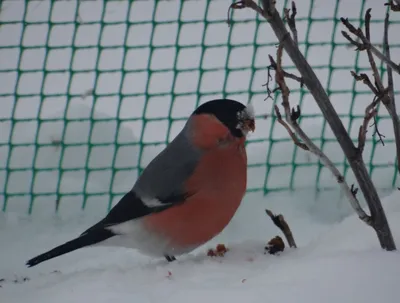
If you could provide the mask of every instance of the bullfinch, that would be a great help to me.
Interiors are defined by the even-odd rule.
[[[247,157],[245,147],[246,135],[255,129],[255,119],[252,107],[244,105],[238,101],[226,99],[216,99],[202,104],[192,113],[179,134],[145,168],[130,191],[125,194],[103,219],[76,238],[27,261],[26,266],[31,267],[45,261],[87,246],[115,246],[133,248],[144,254],[155,257],[164,257],[169,261],[175,260],[175,256],[186,254],[218,235],[231,220],[238,208],[246,191],[247,177]]]

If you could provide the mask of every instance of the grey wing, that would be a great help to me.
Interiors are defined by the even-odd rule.
[[[185,182],[193,173],[201,156],[201,151],[191,144],[184,129],[161,153],[150,162],[138,179],[133,188],[133,190],[144,202],[149,207],[156,207],[169,205],[177,203],[182,203],[186,197],[193,193],[187,193],[183,187]]]
[[[196,167],[202,152],[191,145],[183,130],[159,155],[152,160],[139,177],[132,190],[125,194],[121,199],[110,211],[105,218],[84,232],[83,235],[94,230],[101,229],[145,216],[152,213],[162,211],[176,204],[184,203],[185,199],[195,193],[188,193],[183,186],[185,182],[192,174]]]

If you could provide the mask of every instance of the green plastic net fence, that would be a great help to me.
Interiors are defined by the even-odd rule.
[[[232,12],[232,26],[226,24],[228,8],[231,2],[222,0],[194,1],[9,1],[1,1],[0,24],[0,201],[3,211],[32,212],[52,204],[51,213],[74,203],[80,208],[101,207],[108,209],[129,188],[145,166],[179,131],[191,111],[201,103],[212,98],[229,97],[254,104],[257,116],[257,129],[248,142],[248,190],[264,193],[309,188],[318,191],[338,188],[330,174],[319,161],[296,147],[279,124],[274,122],[273,105],[280,102],[280,95],[266,101],[268,54],[276,55],[276,40],[268,24],[249,9]],[[300,47],[320,78],[345,126],[355,141],[364,115],[365,106],[373,99],[367,88],[353,80],[349,71],[370,71],[366,54],[354,51],[342,37],[340,17],[348,17],[355,26],[361,25],[366,8],[372,7],[372,43],[382,44],[384,18],[387,8],[379,1],[359,1],[303,0],[298,3],[297,25]],[[302,111],[301,126],[331,158],[351,183],[353,179],[342,152],[311,96],[295,82],[289,82],[292,106],[300,105]],[[391,188],[396,185],[395,153],[391,122],[385,108],[380,108],[378,120],[381,132],[386,135],[384,147],[370,128],[364,158],[373,179],[379,188]],[[390,37],[392,56],[400,55],[400,13],[391,15]],[[283,62],[287,71],[297,73],[286,55]],[[291,5],[286,1],[277,1],[280,10]],[[382,74],[385,80],[385,66],[378,62]]]

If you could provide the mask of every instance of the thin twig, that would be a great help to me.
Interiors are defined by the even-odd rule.
[[[360,126],[358,140],[358,149],[360,153],[363,153],[365,145],[366,139],[366,135],[369,121],[377,115],[377,110],[374,108],[370,110],[367,109],[365,112],[365,115],[363,120],[363,124]]]
[[[396,245],[384,210],[379,196],[375,186],[371,179],[361,154],[359,154],[348,132],[333,106],[328,95],[314,71],[304,56],[295,44],[282,19],[275,7],[275,0],[261,0],[264,11],[264,17],[276,36],[279,42],[283,44],[286,52],[304,79],[304,83],[317,104],[335,136],[347,159],[370,210],[371,214],[369,222],[376,232],[381,248],[390,251],[396,250]],[[353,199],[349,202],[355,207]],[[346,195],[349,193],[353,197],[350,191],[346,190]],[[303,139],[298,132],[298,136]]]
[[[386,6],[390,6],[390,9],[395,12],[399,12],[400,10],[400,1],[398,0],[393,0],[389,1],[390,2],[383,4]]]
[[[289,26],[290,30],[292,33],[295,44],[298,45],[298,34],[296,26],[295,18],[297,13],[297,10],[296,5],[294,1],[292,1],[292,14],[289,16],[290,9],[286,9],[285,7],[284,11],[285,17]]]
[[[289,73],[284,70],[282,71],[285,78],[288,78],[296,81],[300,83],[300,87],[302,87],[304,86],[304,82],[302,78],[298,76],[291,73]],[[276,70],[277,65],[273,57],[269,55],[270,65],[267,67],[274,70]]]
[[[359,76],[356,72],[352,71],[350,71],[351,75],[354,77],[356,81],[361,81],[370,88],[374,95],[379,95],[379,93],[378,91],[372,83],[369,78],[367,74],[363,73],[362,72]]]
[[[389,28],[389,15],[387,12],[386,15],[384,23],[384,53],[390,61],[391,58],[388,34]],[[393,72],[391,67],[387,64],[388,84],[388,93],[392,104],[395,106],[393,78]]]
[[[341,31],[342,35],[350,42],[350,45],[348,46],[354,45],[356,47],[355,51],[359,51],[366,50],[362,42],[356,41],[350,37],[348,33],[344,31]]]
[[[377,106],[386,96],[387,90],[380,92],[379,89],[372,84],[367,74],[362,74],[358,75],[353,71],[351,71],[352,76],[354,77],[356,81],[361,81],[368,86],[375,95],[373,101],[366,107],[365,111],[364,124],[360,128],[359,133],[359,137],[358,150],[362,152],[365,144],[365,140],[366,140],[365,135],[367,131],[367,125],[370,119],[374,118],[375,123],[371,126],[375,126],[375,130],[373,136],[378,133],[379,139],[384,146],[383,138],[386,137],[380,133],[378,129],[378,125],[376,121],[377,110],[373,115],[372,112]],[[364,142],[360,142],[362,139]]]
[[[270,88],[270,82],[272,79],[271,73],[271,69],[269,65],[267,68],[267,82],[261,86],[266,86],[267,92],[267,97],[263,100],[266,101],[268,99],[272,99],[272,95],[273,91]]]
[[[369,41],[360,28],[356,29],[349,21],[348,18],[343,18],[342,16],[341,21],[351,33],[358,37],[363,43],[359,43],[353,40],[346,32],[342,31],[343,36],[351,43],[357,47],[357,50],[368,50],[381,60],[390,66],[396,73],[400,74],[400,65],[396,64],[381,52]],[[365,25],[369,33],[370,10],[372,9],[368,9],[366,13],[365,20]]]
[[[394,90],[393,78],[393,74],[391,66],[387,64],[388,85],[387,92],[388,98],[386,98],[382,101],[390,116],[391,117],[394,131],[395,143],[396,147],[397,169],[400,174],[400,120],[397,114],[395,99]],[[384,25],[384,54],[390,61],[391,57],[389,43],[388,33],[389,29],[389,14],[387,13],[385,18]]]
[[[275,61],[272,56],[269,55],[270,64],[267,68],[267,82],[261,86],[266,86],[267,92],[267,97],[263,100],[272,99],[272,94],[276,92],[280,88],[276,88],[272,90],[270,88],[270,83],[272,79],[271,74],[271,70],[276,70],[277,66],[277,65]],[[282,72],[283,72],[284,77],[294,80],[300,83],[300,87],[304,87],[304,82],[302,78],[298,76],[291,73],[289,73],[283,70]]]
[[[295,241],[291,230],[288,224],[282,214],[276,215],[275,215],[269,210],[267,209],[265,210],[267,214],[271,219],[276,226],[282,231],[288,242],[290,247],[297,248],[296,242]]]
[[[358,188],[356,188],[354,184],[352,184],[350,190],[354,197],[356,198],[356,196],[358,192]]]
[[[230,17],[231,10],[238,9],[251,8],[257,12],[258,13],[265,17],[264,14],[265,16],[263,9],[254,2],[255,1],[249,0],[242,0],[233,3],[229,6],[227,14],[227,22],[228,26],[231,26],[232,22],[231,18]]]
[[[384,92],[384,87],[382,83],[382,81],[373,56],[372,53],[371,48],[367,47],[367,49],[366,49],[370,65],[373,72],[373,75],[375,80],[375,84],[380,92]],[[368,43],[369,42],[370,32],[371,8],[370,8],[366,10],[365,19],[365,26],[367,38]],[[362,31],[360,31],[361,33],[362,35]]]
[[[294,132],[292,131],[290,127],[282,118],[281,114],[277,105],[274,106],[274,107],[278,123],[279,123],[285,128],[296,146],[297,146],[304,150],[309,151],[309,149],[307,145],[301,142],[300,141],[296,136]]]
[[[278,48],[277,55],[276,82],[282,92],[282,104],[285,110],[287,123],[294,129],[296,134],[300,137],[309,150],[311,152],[316,155],[325,166],[333,173],[342,189],[349,200],[352,206],[362,221],[371,226],[373,222],[371,217],[367,215],[363,209],[362,209],[358,200],[348,185],[343,176],[339,171],[334,164],[312,141],[304,132],[297,122],[300,115],[300,108],[298,107],[297,111],[290,112],[289,94],[290,92],[285,82],[285,79],[282,72],[282,55],[283,49],[282,44]]]
[[[384,135],[379,131],[378,124],[376,116],[374,116],[374,123],[370,126],[374,126],[374,131],[373,136],[378,135],[378,141],[381,142],[382,146],[386,146],[385,145],[383,138],[385,138],[385,135]]]
[[[371,13],[370,15],[371,8],[367,9],[365,16],[365,35],[367,40],[370,41],[370,27]]]
[[[372,111],[381,100],[390,115],[391,116],[395,135],[397,162],[398,170],[400,173],[400,165],[399,161],[400,157],[400,121],[398,117],[394,100],[393,74],[391,65],[387,63],[388,83],[388,87],[385,89],[370,48],[366,47],[370,65],[374,75],[375,81],[375,87],[371,82],[366,74],[357,75],[355,72],[350,72],[357,81],[361,81],[369,87],[375,96],[373,101],[367,108],[365,118],[369,118],[368,122],[371,118]],[[386,14],[384,25],[384,41],[383,45],[384,55],[388,60],[391,60],[390,55],[390,51],[388,38],[389,18],[389,14]],[[370,36],[370,20],[371,18],[370,9],[368,9],[365,16],[365,24],[366,38],[369,42]],[[374,120],[375,131],[372,135],[379,135],[379,140],[384,146],[383,136],[379,131],[375,113],[373,116]],[[366,140],[365,139],[365,135],[366,129],[363,125],[360,129],[359,138]],[[360,29],[356,30],[358,36],[362,38],[362,33]],[[363,147],[363,142],[359,142],[359,146]],[[354,29],[350,27],[352,32]]]

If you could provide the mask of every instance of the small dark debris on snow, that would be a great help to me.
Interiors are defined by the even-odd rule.
[[[219,256],[217,257],[222,257],[226,254],[225,253],[229,251],[229,249],[223,244],[218,244],[215,250],[211,249],[208,250],[207,255],[207,256],[214,257]]]
[[[62,273],[58,270],[55,270],[50,273],[58,273],[56,274]]]
[[[284,242],[281,237],[277,236],[275,237],[269,241],[265,247],[265,253],[267,252],[270,254],[275,255],[276,253],[284,251],[285,246]]]
[[[31,281],[29,277],[17,277],[15,278],[11,280],[10,280],[3,278],[0,279],[0,289],[3,285],[2,284],[8,283],[21,284],[25,282]]]

